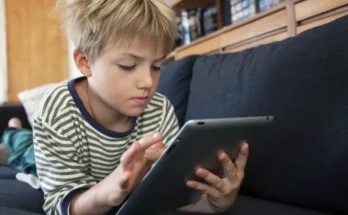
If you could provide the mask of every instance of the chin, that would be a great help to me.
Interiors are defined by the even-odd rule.
[[[144,112],[145,108],[133,108],[133,109],[126,111],[125,110],[125,115],[129,116],[130,117],[137,117],[139,116]]]

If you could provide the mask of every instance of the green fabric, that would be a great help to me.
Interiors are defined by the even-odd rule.
[[[30,130],[19,128],[10,128],[5,130],[2,138],[2,142],[7,146],[10,152],[10,156],[8,160],[8,164],[17,170],[24,173],[28,174],[32,174],[37,176],[35,161],[34,153],[33,138],[32,133]]]

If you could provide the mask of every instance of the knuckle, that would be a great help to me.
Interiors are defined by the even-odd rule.
[[[237,183],[233,183],[235,184],[231,184],[229,188],[230,189],[225,189],[229,191],[228,193],[231,193],[238,190],[240,187],[241,186]]]
[[[224,196],[226,196],[230,195],[233,191],[233,189],[231,188],[227,189],[224,189],[222,193],[223,193]]]
[[[232,165],[230,167],[229,165],[228,171],[233,174],[237,171],[236,170]]]
[[[200,184],[199,186],[198,184],[199,189],[204,192],[209,192],[209,188],[206,186]]]
[[[216,184],[216,187],[219,189],[223,189],[224,187],[224,182],[222,180],[218,180]]]

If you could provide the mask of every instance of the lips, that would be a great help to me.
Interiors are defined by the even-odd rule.
[[[132,101],[136,103],[136,104],[143,105],[147,103],[148,99],[148,97],[135,97],[131,99],[133,100]]]

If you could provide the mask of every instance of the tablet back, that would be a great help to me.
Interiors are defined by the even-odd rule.
[[[184,182],[188,179],[192,179],[202,181],[194,173],[196,168],[200,165],[223,178],[223,169],[217,157],[217,153],[222,150],[229,154],[230,158],[234,160],[239,152],[241,143],[246,140],[251,146],[264,134],[268,124],[273,120],[273,117],[264,117],[233,118],[225,119],[192,120],[186,123],[180,131],[175,139],[141,182],[118,212],[117,215],[128,215],[149,214],[153,215],[172,210],[188,205],[200,199],[201,193],[188,188]]]

